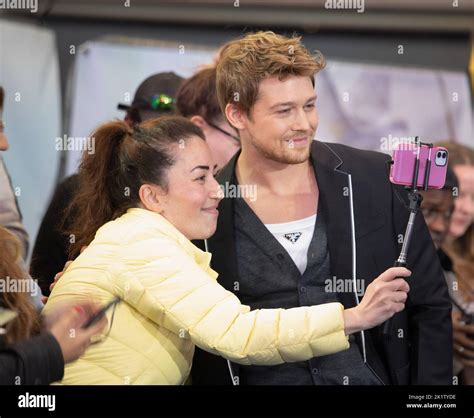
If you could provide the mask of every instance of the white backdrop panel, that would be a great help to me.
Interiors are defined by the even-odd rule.
[[[61,133],[61,101],[58,58],[54,32],[35,25],[15,23],[0,19],[0,83],[6,89],[6,96],[4,118],[6,122],[6,133],[10,142],[10,149],[2,154],[11,176],[13,185],[18,194],[17,198],[23,215],[23,222],[30,236],[30,250],[34,242],[38,228],[55,185],[60,156],[55,147],[55,140]]]

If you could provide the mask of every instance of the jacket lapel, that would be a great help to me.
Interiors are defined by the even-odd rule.
[[[234,199],[224,196],[219,205],[219,214],[216,232],[208,242],[208,249],[213,255],[211,261],[212,268],[219,273],[218,282],[228,290],[233,291],[234,283],[238,281],[237,270],[237,265],[234,236]],[[226,183],[231,184],[235,169],[235,165],[240,152],[238,152],[220,172],[217,177],[217,181],[224,187]]]
[[[331,261],[331,275],[339,279],[348,280],[352,279],[351,219],[348,174],[340,170],[343,162],[335,152],[326,144],[315,140],[312,145],[311,156],[319,190],[319,204],[326,217],[328,247]],[[356,302],[354,293],[340,293],[341,303],[347,308],[355,306]]]

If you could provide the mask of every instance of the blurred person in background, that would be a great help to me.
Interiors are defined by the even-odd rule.
[[[423,197],[420,208],[429,230],[432,239],[439,254],[443,252],[441,248],[447,237],[450,229],[450,224],[455,205],[457,195],[456,192],[459,188],[457,179],[453,171],[448,167],[445,184],[442,189],[434,189],[420,192]],[[446,257],[445,253],[442,257]]]
[[[14,234],[19,240],[21,248],[20,252],[21,256],[18,260],[19,265],[27,277],[27,269],[25,261],[28,253],[28,235],[22,221],[19,206],[12,188],[12,183],[2,159],[1,154],[9,149],[9,144],[8,139],[4,131],[5,126],[3,118],[3,113],[5,92],[2,86],[0,86],[0,225]],[[34,305],[36,309],[40,310],[43,305],[41,299],[41,291],[37,283],[30,278],[32,286],[30,294]]]
[[[105,317],[87,329],[81,328],[85,323],[98,309],[92,302],[70,303],[59,306],[46,317],[41,318],[32,303],[28,293],[32,282],[18,265],[21,255],[21,246],[19,241],[11,232],[0,226],[0,385],[46,385],[61,379],[64,374],[64,365],[77,359],[91,343],[91,337],[100,332],[107,323]]]
[[[200,70],[182,84],[177,93],[177,109],[179,114],[189,119],[202,129],[219,170],[224,167],[240,148],[240,140],[236,131],[228,122],[223,114],[218,101],[216,87],[216,66],[209,66]]]
[[[461,378],[461,383],[474,384],[474,246],[474,150],[464,145],[451,142],[443,142],[435,145],[447,147],[449,154],[449,164],[456,175],[459,183],[459,194],[456,200],[449,231],[443,249],[452,261],[453,269],[457,280],[453,282],[450,290],[452,297],[456,303],[452,314],[454,333],[455,371]]]
[[[0,153],[0,224],[16,235],[19,239],[22,245],[22,255],[23,259],[26,259],[29,248],[28,235],[22,223],[22,218],[15,195],[12,189],[11,180],[9,176],[3,160]],[[5,127],[3,117],[3,107],[5,94],[3,87],[0,86],[0,151],[5,151],[10,147],[6,136],[4,132]]]

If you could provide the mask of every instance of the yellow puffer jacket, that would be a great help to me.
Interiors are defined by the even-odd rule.
[[[240,364],[269,365],[305,360],[347,349],[349,344],[344,332],[343,307],[338,303],[289,309],[250,310],[248,306],[242,305],[236,296],[219,285],[216,280],[217,274],[209,267],[211,255],[197,248],[161,215],[144,209],[133,208],[121,217],[102,226],[89,246],[70,266],[54,288],[45,308],[46,312],[61,302],[88,298],[104,304],[117,295],[124,301],[117,305],[113,323],[109,334],[102,342],[92,345],[80,359],[66,366],[63,384],[184,384],[190,372],[195,345]],[[110,325],[111,317],[110,311],[107,316]]]

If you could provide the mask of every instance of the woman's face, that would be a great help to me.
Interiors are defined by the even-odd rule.
[[[193,136],[180,144],[175,150],[175,164],[167,171],[168,185],[167,191],[160,195],[160,213],[190,240],[208,238],[214,234],[217,224],[219,202],[222,198],[222,193],[219,185],[214,177],[216,168],[209,147],[205,141],[197,136]]]
[[[449,234],[454,238],[457,238],[463,235],[474,220],[474,166],[464,165],[456,165],[453,169],[458,179],[460,192],[459,195],[455,201],[455,209],[452,217]]]

